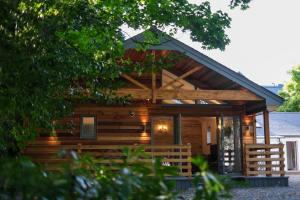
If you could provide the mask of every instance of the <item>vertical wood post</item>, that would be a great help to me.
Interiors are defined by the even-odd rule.
[[[156,89],[156,75],[153,71],[152,73],[152,103],[156,103],[156,92],[157,94]]]
[[[263,111],[264,127],[264,134],[265,144],[270,144],[270,136],[269,121],[269,112],[270,111],[267,110]]]
[[[264,110],[263,112],[264,126],[264,134],[265,144],[270,144],[270,137],[269,120],[269,112],[268,110]],[[272,174],[271,172],[272,168],[268,167],[266,167],[266,171],[270,171],[270,174],[267,174],[267,176],[271,176]],[[267,160],[266,165],[270,165],[273,163],[269,161],[268,162]],[[265,152],[269,152],[271,150],[267,148],[266,147]],[[270,158],[270,155],[266,155],[265,158]]]
[[[249,149],[246,143],[244,146],[244,174],[245,176],[249,176],[248,171],[249,173],[249,160],[248,162],[249,156]]]
[[[174,123],[173,125],[174,129],[173,133],[174,131],[174,144],[182,144],[181,128],[181,114],[179,113],[180,114],[176,114],[174,117]]]
[[[221,130],[219,131],[220,137],[219,135],[218,152],[218,171],[220,174],[224,174],[224,118],[223,113],[220,118],[220,122],[219,123],[221,126]]]
[[[257,123],[256,119],[256,115],[254,115],[253,119],[254,117],[253,124],[253,144],[256,144],[257,142],[257,141],[256,134],[257,136],[256,130],[257,126],[256,128],[256,121]]]
[[[285,176],[284,165],[284,152],[283,147],[284,149],[284,144],[280,143],[279,151],[279,155],[280,161],[279,160],[280,166],[280,176]]]
[[[82,145],[83,144],[79,143],[77,145],[77,153],[80,154],[82,153]]]
[[[192,160],[191,155],[192,157],[191,148],[191,144],[190,143],[186,144],[188,145],[188,150],[187,148],[188,154],[188,159],[187,168],[188,166],[187,172],[189,177],[193,176],[192,175],[192,169],[191,158]]]

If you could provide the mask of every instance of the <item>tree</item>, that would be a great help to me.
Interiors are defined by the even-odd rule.
[[[299,65],[290,71],[289,72],[291,75],[291,81],[286,84],[283,91],[280,94],[285,100],[284,104],[280,107],[279,107],[278,111],[285,112],[300,112],[300,65]]]
[[[125,24],[135,29],[148,29],[154,26],[161,29],[171,26],[171,33],[179,29],[190,31],[192,40],[202,43],[203,48],[211,49],[216,48],[223,50],[230,41],[225,31],[230,25],[230,17],[222,11],[212,12],[209,2],[204,2],[198,5],[192,4],[185,0],[170,1],[138,0],[101,1],[97,0],[0,0],[1,10],[0,19],[0,152],[12,154],[18,153],[24,142],[34,138],[38,130],[48,130],[54,127],[53,119],[57,119],[69,113],[72,109],[74,96],[84,98],[87,94],[98,101],[106,103],[122,102],[122,99],[117,99],[109,92],[100,92],[114,90],[118,85],[115,80],[123,72],[131,69],[119,66],[123,64],[133,64],[126,60],[122,59],[124,48],[123,44],[124,36],[120,27]],[[231,0],[228,5],[232,8],[239,7],[245,10],[250,0]],[[155,42],[156,36],[148,31],[145,35],[147,40]]]

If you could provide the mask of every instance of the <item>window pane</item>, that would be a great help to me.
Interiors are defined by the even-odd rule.
[[[211,127],[208,127],[207,130],[207,144],[211,144]]]
[[[95,129],[95,117],[82,117],[81,120],[81,131],[80,136],[83,138],[95,138],[96,134]]]

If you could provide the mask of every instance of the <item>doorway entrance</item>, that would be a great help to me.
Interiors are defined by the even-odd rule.
[[[242,141],[241,120],[239,116],[231,116],[229,117],[219,117],[218,124],[219,131],[218,132],[218,158],[219,156],[218,170],[220,174],[242,174]]]
[[[296,141],[288,141],[286,142],[287,156],[287,169],[290,170],[297,170],[297,145]]]

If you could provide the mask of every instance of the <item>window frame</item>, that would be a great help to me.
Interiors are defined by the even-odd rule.
[[[83,114],[85,115],[80,115],[80,139],[96,139],[97,137],[97,116],[92,114]],[[93,137],[89,137],[83,136],[83,118],[85,117],[93,117],[94,119],[94,135]]]

